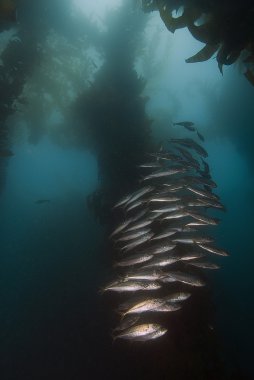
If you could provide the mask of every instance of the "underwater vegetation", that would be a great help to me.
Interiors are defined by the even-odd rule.
[[[159,11],[161,18],[169,31],[173,33],[178,29],[187,27],[192,36],[199,41],[206,44],[201,50],[191,57],[186,59],[186,63],[192,63],[206,61],[216,54],[216,58],[220,72],[223,74],[223,66],[232,64],[238,61],[242,61],[244,68],[244,74],[251,84],[254,85],[254,38],[253,25],[254,13],[253,2],[249,0],[244,1],[218,0],[211,1],[207,0],[142,0],[142,7],[145,12]],[[177,13],[181,7],[182,14],[178,16]]]
[[[11,118],[16,115],[17,107],[17,100],[22,93],[27,80],[32,74],[35,68],[39,66],[42,57],[44,40],[50,26],[50,11],[64,14],[67,10],[66,7],[62,7],[64,1],[56,1],[52,2],[47,0],[42,3],[28,0],[12,1],[4,0],[0,2],[0,26],[2,31],[6,31],[10,30],[11,36],[8,41],[7,45],[1,54],[0,77],[1,92],[0,95],[0,150],[7,151],[12,143],[12,128],[10,128]],[[35,141],[42,129],[34,127],[40,124],[33,119],[33,132]],[[8,157],[3,158],[1,154],[2,166],[7,165]],[[38,22],[38,15],[46,12],[48,17],[40,18],[40,22]],[[5,171],[2,170],[0,174],[3,177],[0,182],[4,184],[4,179]],[[55,29],[60,28],[52,19],[53,23],[51,27]],[[27,99],[19,99],[23,104],[27,104]],[[15,21],[13,17],[14,12],[16,16]]]
[[[210,143],[214,136],[232,136],[247,157],[253,157],[252,122],[246,117],[245,124],[235,100],[233,108],[231,95],[236,93],[233,82],[225,91],[214,93],[209,81],[203,83],[186,81],[186,89],[180,86],[186,78],[183,67],[175,73],[173,40],[155,16],[155,32],[151,33],[153,17],[133,7],[134,0],[124,0],[116,11],[110,12],[100,20],[77,14],[70,0],[0,0],[0,28],[10,36],[6,48],[1,51],[0,78],[0,191],[4,187],[6,174],[17,178],[3,192],[4,218],[11,219],[1,246],[4,276],[0,276],[6,288],[2,310],[4,343],[8,345],[3,351],[6,370],[4,379],[50,378],[168,379],[223,380],[233,378],[225,373],[221,341],[217,327],[217,293],[223,299],[223,285],[232,286],[232,280],[225,280],[224,256],[228,253],[217,247],[226,247],[230,253],[239,233],[232,239],[230,212],[226,213],[229,241],[228,248],[219,232],[216,210],[225,210],[213,188],[216,175]],[[164,12],[171,7],[159,9],[173,31],[181,27],[174,10],[181,4],[199,9],[220,9],[225,2],[215,2],[178,0],[164,3],[175,7],[169,18]],[[195,91],[207,101],[212,126],[205,131],[209,161],[203,146],[203,131],[209,122],[201,101],[197,108],[195,122],[183,121],[194,104]],[[71,167],[68,163],[68,148],[74,153],[88,151],[97,163],[93,166],[87,158],[78,158]],[[252,110],[251,86],[243,79],[244,85],[248,86],[248,96],[242,96],[242,102],[247,104],[246,115]],[[43,174],[32,161],[46,140],[42,156]],[[188,61],[207,60],[207,50],[216,45],[208,41],[206,50]],[[192,30],[196,29],[208,20],[205,15],[193,21]],[[149,1],[142,4],[155,11],[162,2]],[[104,287],[104,297],[98,296],[98,288],[111,279],[116,280]],[[238,277],[231,288],[240,293],[242,279]],[[127,344],[122,340],[142,340],[144,344]],[[26,201],[22,215],[19,208],[24,192]],[[54,190],[50,189],[49,171],[54,179]],[[61,160],[53,153],[61,146]],[[99,184],[90,185],[92,178],[98,176]],[[242,52],[237,60],[247,66]],[[214,54],[219,53],[224,42],[220,42]],[[114,326],[113,345],[109,332]],[[246,239],[238,239],[240,250]],[[98,3],[84,0],[88,7]],[[238,170],[231,161],[227,168]],[[16,235],[26,240],[21,246]],[[183,99],[186,95],[189,107],[185,107]],[[190,71],[199,65],[186,65]],[[19,298],[19,284],[24,296]],[[31,191],[35,182],[37,193]],[[24,154],[25,164],[20,166]],[[243,303],[247,300],[239,293]],[[227,87],[227,77],[222,81]],[[184,139],[184,132],[191,134]],[[233,302],[232,311],[238,306]],[[157,96],[161,88],[163,96]],[[79,184],[79,172],[83,179]],[[106,238],[114,230],[111,239]],[[35,216],[31,223],[30,214]]]
[[[130,5],[127,1],[116,14],[111,16],[108,25],[108,30],[104,39],[104,47],[101,51],[105,61],[96,74],[94,80],[89,89],[79,96],[74,105],[74,115],[78,115],[79,123],[75,133],[79,144],[87,145],[96,154],[98,162],[100,187],[88,199],[88,203],[94,210],[97,217],[104,223],[112,219],[110,210],[116,199],[120,197],[127,191],[131,192],[138,177],[138,164],[141,160],[145,151],[149,150],[152,143],[150,136],[150,127],[151,121],[146,115],[145,108],[147,100],[143,93],[146,84],[143,78],[139,77],[134,68],[136,50],[140,47],[140,35],[142,34],[145,22],[145,17],[141,17],[133,12]]]

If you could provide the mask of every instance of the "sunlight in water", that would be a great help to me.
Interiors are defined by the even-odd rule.
[[[94,15],[99,16],[103,16],[107,10],[118,7],[122,2],[122,0],[98,0],[94,1],[88,0],[73,0],[75,6],[76,6],[85,13],[89,15],[93,14]]]

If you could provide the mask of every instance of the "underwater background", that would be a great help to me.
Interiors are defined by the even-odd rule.
[[[143,12],[139,1],[40,0],[0,1],[0,78],[1,82],[0,109],[0,361],[0,376],[2,380],[50,379],[249,379],[253,377],[252,359],[254,335],[253,217],[254,205],[254,86],[244,75],[245,62],[241,57],[231,65],[223,66],[223,76],[214,57],[204,62],[186,63],[186,59],[201,49],[203,44],[192,36],[185,27],[170,33],[157,11]],[[110,295],[101,296],[98,291],[112,276],[112,256],[108,236],[117,222],[110,208],[120,197],[139,186],[137,166],[144,160],[144,155],[172,136],[182,136],[181,131],[171,124],[180,120],[192,120],[204,137],[212,176],[218,186],[216,190],[227,210],[221,216],[222,222],[212,232],[217,244],[229,252],[231,257],[219,261],[222,269],[209,273],[203,302],[194,306],[199,310],[185,310],[183,325],[179,325],[179,334],[172,332],[166,337],[148,345],[137,345],[126,342],[112,342],[111,332],[114,325],[114,308]],[[238,12],[236,0],[233,9]],[[202,313],[202,326],[198,321]]]

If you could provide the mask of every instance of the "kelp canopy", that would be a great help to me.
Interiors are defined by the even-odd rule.
[[[195,39],[205,44],[205,45],[200,51],[190,58],[186,59],[187,64],[209,60],[215,53],[220,72],[223,73],[223,65],[230,65],[239,60],[244,64],[244,74],[249,81],[254,85],[254,29],[253,25],[254,15],[254,6],[252,0],[246,0],[242,1],[236,0],[142,0],[142,7],[145,12],[150,12],[158,9],[161,18],[169,31],[173,33],[178,29],[186,27]],[[181,9],[181,15],[177,16],[175,14]]]
[[[150,127],[151,121],[146,115],[145,109],[147,98],[142,94],[146,83],[143,78],[139,77],[135,70],[135,59],[142,40],[142,34],[146,21],[146,17],[140,17],[140,14],[132,11],[131,2],[128,1],[113,15],[109,19],[101,50],[104,61],[89,89],[79,96],[74,107],[74,114],[80,121],[77,125],[76,134],[77,140],[83,144],[88,144],[97,157],[98,162],[100,186],[87,201],[101,222],[107,221],[111,216],[111,208],[116,200],[128,191],[132,191],[139,178],[137,165],[142,161],[145,153],[149,150],[152,143],[150,137]]]

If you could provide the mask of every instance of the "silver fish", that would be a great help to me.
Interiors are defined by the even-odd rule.
[[[132,203],[137,200],[144,195],[152,191],[153,189],[154,191],[154,187],[150,186],[146,186],[148,187],[144,187],[141,189],[132,194],[131,198],[127,201],[126,206]]]
[[[122,251],[127,252],[138,246],[139,246],[150,240],[154,233],[150,232],[140,237],[132,242],[121,248]]]
[[[186,252],[188,253],[184,252],[185,253],[180,252],[182,253],[178,253],[178,256],[181,261],[187,261],[195,259],[202,258],[206,256],[205,253],[201,252]]]
[[[164,171],[161,171],[155,172],[151,174],[144,177],[143,178],[142,180],[145,181],[151,179],[175,175],[173,174],[183,173],[187,170],[186,169],[182,167],[177,167],[179,168],[172,168],[168,170]]]
[[[200,261],[192,261],[194,262],[189,262],[188,265],[189,265],[200,268],[206,269],[210,269],[215,270],[220,268],[220,266],[214,263],[207,262],[203,261],[202,262]]]
[[[178,305],[173,304],[169,304],[165,303],[162,305],[157,307],[157,308],[151,311],[156,312],[173,312],[178,310],[182,308],[182,305],[176,304]]]
[[[217,225],[219,223],[220,219],[218,218],[214,218],[206,216],[192,212],[188,211],[188,215],[189,215],[195,219],[196,219],[204,223],[212,225]]]
[[[154,281],[155,282],[139,281],[122,281],[117,284],[109,286],[104,287],[103,291],[101,292],[109,291],[124,292],[128,291],[127,292],[131,291],[132,292],[140,290],[146,290],[146,291],[159,289],[161,286],[160,284]]]
[[[153,257],[153,255],[146,254],[138,255],[136,254],[117,262],[114,266],[117,267],[122,267],[135,265],[143,263],[148,261],[152,259]]]
[[[124,235],[116,240],[116,242],[127,241],[138,238],[139,237],[150,232],[151,230],[150,228],[146,228],[144,229],[138,229],[137,231],[129,233]]]
[[[137,167],[144,168],[157,168],[161,167],[161,164],[158,162],[151,162],[143,164],[142,164]]]
[[[198,244],[199,247],[211,253],[222,256],[229,256],[229,254],[225,251],[221,249],[213,248],[215,247],[208,246],[204,244]]]
[[[173,243],[169,241],[170,242],[162,242],[155,245],[153,245],[146,249],[145,252],[149,254],[153,254],[154,255],[163,253],[171,251],[176,247],[176,244]]]
[[[168,230],[163,230],[165,231],[159,234],[160,235],[155,235],[151,240],[151,241],[154,240],[158,240],[169,237],[177,233],[177,231],[171,228]]]
[[[145,206],[145,208],[140,211],[140,212],[135,215],[133,215],[131,219],[131,223],[133,223],[139,220],[147,214],[148,209]]]
[[[128,232],[140,229],[149,225],[152,223],[152,220],[148,219],[140,221],[139,222],[133,225],[131,225],[127,230],[126,228],[126,232]]]
[[[189,162],[191,162],[194,168],[199,169],[200,167],[200,166],[199,162],[195,159],[194,158],[190,152],[186,149],[181,147],[177,147],[177,148],[181,153],[185,159]]]
[[[192,237],[188,238],[182,237],[184,238],[177,238],[172,240],[173,243],[191,244],[196,244],[201,243],[201,244],[205,243],[209,243],[214,241],[215,240],[209,237],[200,237],[196,236],[198,237]]]
[[[181,291],[183,292],[176,292],[169,295],[163,298],[164,301],[166,302],[170,302],[174,303],[175,302],[179,302],[183,301],[187,299],[191,296],[191,293]]]
[[[167,206],[163,208],[159,209],[152,210],[152,212],[156,212],[161,213],[159,212],[166,213],[167,213],[180,210],[184,208],[184,206],[180,204],[176,204],[174,205],[167,207],[169,206]]]
[[[167,330],[166,328],[161,327],[159,330],[152,333],[146,335],[140,339],[138,340],[141,341],[147,341],[156,339],[166,334]]]
[[[125,330],[129,328],[139,321],[140,317],[137,313],[136,315],[128,315],[122,319],[120,323],[114,330],[115,331],[121,331]]]
[[[180,138],[178,139],[174,138],[169,141],[183,145],[195,150],[195,151],[203,157],[205,158],[208,157],[208,154],[204,148],[192,139],[188,138]]]
[[[147,202],[175,202],[180,200],[181,198],[175,196],[161,197],[156,197],[156,196],[152,198]]]
[[[132,219],[130,218],[131,219],[127,219],[122,223],[114,230],[110,236],[110,238],[111,238],[123,230],[131,223]]]
[[[183,211],[176,211],[178,212],[173,212],[166,216],[161,219],[163,220],[167,220],[176,219],[183,218],[189,215],[189,212]]]
[[[136,325],[131,327],[119,334],[115,336],[114,335],[114,339],[119,339],[117,338],[133,340],[138,340],[143,338],[146,336],[150,336],[148,335],[162,330],[162,329],[161,325],[152,323],[146,323],[148,324],[144,324]]]
[[[157,267],[162,267],[174,264],[175,262],[179,261],[179,258],[177,257],[170,257],[166,256],[168,257],[154,258],[156,259],[149,261],[151,262],[143,266],[142,267],[142,268]]]
[[[126,208],[127,213],[128,212],[140,206],[145,202],[141,200],[139,200],[135,202],[130,204],[130,206]]]
[[[120,201],[115,204],[113,208],[117,208],[123,205],[128,202],[128,201],[131,197],[133,195],[128,194],[127,196],[123,197]]]
[[[186,188],[190,191],[202,197],[208,198],[212,200],[219,200],[219,197],[216,195],[212,193],[208,192],[207,191],[198,189],[191,186],[187,186]]]
[[[140,314],[144,312],[151,311],[166,302],[161,299],[155,298],[150,298],[137,303],[125,312],[123,314],[124,317],[127,314],[131,314],[136,313]]]
[[[163,276],[160,270],[144,271],[143,269],[142,271],[134,272],[130,272],[125,275],[125,279],[128,280],[157,280],[161,277]]]
[[[171,272],[167,272],[166,276],[160,280],[163,282],[168,282],[167,279],[168,278],[172,278],[176,281],[177,281],[193,286],[204,286],[205,284],[205,282],[196,276],[191,274],[178,271],[169,271]]]

